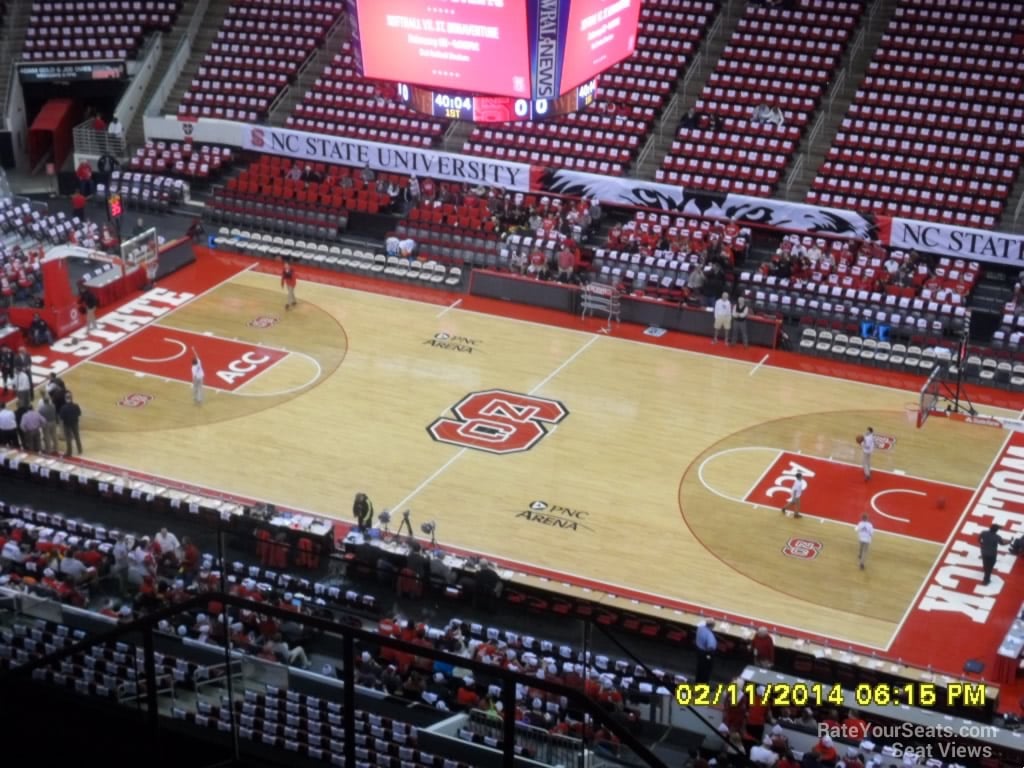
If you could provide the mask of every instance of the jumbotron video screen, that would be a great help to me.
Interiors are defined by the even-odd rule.
[[[555,100],[631,55],[635,49],[641,0],[355,0],[359,52],[363,76],[450,92],[487,95],[532,100]]]

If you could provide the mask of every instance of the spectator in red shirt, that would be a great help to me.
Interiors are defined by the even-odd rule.
[[[755,662],[760,666],[767,668],[771,668],[774,664],[775,660],[775,649],[774,642],[766,627],[758,627],[755,635],[751,641],[751,648]]]
[[[765,691],[763,686],[758,686],[753,697],[747,702],[746,721],[746,731],[754,741],[760,742],[764,735],[765,725],[770,716],[770,710],[768,703],[764,697]]]
[[[77,552],[76,557],[84,563],[88,567],[93,568],[99,571],[104,563],[105,557],[103,553],[96,549],[88,549]]]
[[[86,221],[86,214],[87,198],[80,190],[74,193],[71,198],[71,202],[73,210],[73,214],[82,221]]]
[[[197,575],[201,562],[201,553],[197,546],[187,537],[182,537],[182,554],[180,572],[187,584]]]
[[[87,161],[84,161],[77,167],[76,172],[79,182],[79,190],[82,195],[87,196],[91,193],[92,177],[92,171],[91,167]]]
[[[478,706],[480,699],[474,688],[475,680],[471,677],[466,677],[463,681],[463,685],[459,687],[456,696],[456,700],[459,705],[468,708],[475,708]]]
[[[820,763],[831,766],[835,765],[838,758],[838,753],[834,746],[832,738],[826,735],[819,740],[811,750],[812,753],[816,755]]]
[[[557,277],[560,282],[571,282],[573,278],[576,265],[576,260],[575,255],[569,247],[563,247],[559,253],[558,258],[558,273]]]
[[[533,252],[530,256],[529,265],[527,269],[527,273],[539,279],[545,279],[547,275],[547,259],[543,252],[538,250]]]
[[[94,130],[99,131],[106,131],[108,127],[107,122],[103,118],[101,114],[97,113],[93,120],[92,126]]]
[[[852,709],[842,723],[842,728],[844,733],[849,734],[852,740],[857,733],[857,740],[863,740],[867,738],[867,723],[859,717],[859,713]]]

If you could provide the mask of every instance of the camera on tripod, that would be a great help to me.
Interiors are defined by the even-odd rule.
[[[400,536],[404,530],[410,538],[414,538],[411,521],[411,510],[407,509],[402,512],[402,520],[395,535]]]

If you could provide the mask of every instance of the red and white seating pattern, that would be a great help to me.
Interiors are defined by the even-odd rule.
[[[818,318],[835,327],[864,322],[887,324],[894,333],[940,336],[952,330],[962,329],[968,312],[966,302],[980,276],[980,264],[960,259],[942,258],[932,267],[924,260],[900,250],[887,251],[876,243],[853,256],[844,239],[790,235],[775,256],[757,271],[741,273],[739,283],[752,298],[756,310],[777,312],[787,316]],[[817,249],[823,256],[808,262],[799,257],[791,261],[793,271],[786,277],[774,276],[772,267],[782,252],[802,253]],[[894,261],[896,269],[908,274],[906,285],[889,282],[888,270]]]
[[[976,2],[936,0],[903,0],[886,31],[808,198],[812,203],[990,229],[996,224],[1020,170],[1024,123],[1024,58],[1017,36],[1024,22],[1024,6],[1014,2]]]
[[[286,127],[331,135],[404,145],[428,147],[443,136],[448,121],[421,115],[394,101],[394,86],[381,84],[361,76],[358,72],[351,42],[346,42],[342,48],[286,122]]]
[[[862,4],[856,0],[803,0],[795,10],[749,5],[718,61],[694,108],[705,119],[701,126],[680,128],[677,138],[656,175],[656,180],[692,188],[765,196],[773,193],[798,145],[803,129],[810,123],[862,13]],[[752,111],[762,103],[781,108],[785,119],[783,126],[751,122]],[[717,123],[713,128],[708,120],[711,115]]]
[[[169,31],[181,7],[181,0],[100,0],[96,2],[41,2],[37,0],[32,5],[22,57],[26,61],[109,59],[116,60],[134,58],[146,34],[154,30]]]
[[[701,269],[709,242],[714,238],[721,243],[723,257],[730,262],[744,257],[749,247],[750,230],[739,227],[736,223],[707,218],[689,218],[652,211],[638,211],[630,222],[610,229],[606,248],[596,248],[590,270],[596,282],[618,286],[631,293],[674,302],[682,300],[686,291],[687,278],[694,268]],[[667,239],[669,247],[662,245]]]
[[[299,0],[236,0],[229,9],[222,26],[178,108],[178,115],[186,116],[221,117],[253,122],[266,116],[272,103],[319,46],[344,9],[343,0],[324,0],[310,4]]]
[[[562,116],[551,120],[508,124],[500,128],[476,127],[464,146],[464,151],[471,154],[612,175],[623,175],[641,147],[660,110],[671,97],[677,80],[698,47],[717,11],[716,3],[699,0],[646,0],[641,10],[638,40],[634,55],[602,75],[599,81],[598,103],[588,111]]]
[[[220,171],[232,165],[233,156],[230,148],[177,142],[147,141],[145,145],[137,149],[130,162],[129,168],[134,171],[143,171],[156,174],[165,173],[184,178],[203,180],[218,176]]]

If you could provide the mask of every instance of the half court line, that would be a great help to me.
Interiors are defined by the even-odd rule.
[[[449,311],[458,307],[462,303],[462,299],[457,299],[457,300],[438,313],[435,317],[439,318],[445,315]]]

